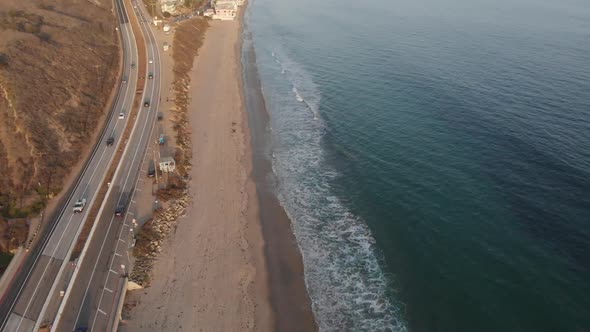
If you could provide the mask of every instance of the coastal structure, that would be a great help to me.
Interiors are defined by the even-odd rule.
[[[179,1],[177,0],[160,0],[160,5],[162,13],[163,12],[167,12],[171,14],[173,14],[176,10],[176,6],[177,6]]]
[[[174,172],[175,168],[175,160],[171,157],[162,157],[159,163],[159,167],[160,169],[163,173]]]
[[[244,1],[243,0],[237,1],[239,0],[218,0],[215,2],[215,6],[219,6],[229,4],[236,4],[234,5],[239,6],[243,5]]]
[[[205,10],[203,16],[212,18],[215,14],[215,10],[211,8]]]
[[[204,15],[211,17],[214,19],[225,20],[233,20],[236,16],[238,7],[244,4],[244,0],[217,0],[214,4],[214,13],[208,12],[206,11]]]
[[[234,20],[237,14],[237,9],[238,7],[236,2],[235,1],[229,2],[225,1],[222,3],[217,3],[216,1],[215,8],[215,14],[213,15],[213,19],[224,20]]]

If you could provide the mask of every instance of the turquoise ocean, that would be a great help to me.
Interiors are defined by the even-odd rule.
[[[276,194],[288,214],[303,257],[306,282],[318,325],[322,331],[422,331],[426,332],[541,331],[590,331],[590,3],[586,0],[360,0],[251,0],[245,16],[244,49],[253,46],[262,90],[269,116],[270,138],[268,153],[277,179]]]

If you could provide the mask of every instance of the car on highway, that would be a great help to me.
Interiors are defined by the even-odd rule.
[[[153,59],[149,59],[149,63],[152,64],[153,63]]]
[[[106,145],[108,146],[112,146],[114,143],[114,137],[110,136],[112,137],[109,137],[106,141]]]
[[[149,107],[150,106],[150,102],[149,101],[145,101],[144,104],[145,107]]]
[[[127,83],[127,79],[125,76],[122,80],[123,85],[124,84]]]
[[[74,204],[73,211],[75,213],[79,213],[83,212],[84,208],[86,204],[86,198],[81,198]]]
[[[126,206],[125,202],[121,201],[117,206],[115,210],[115,216],[122,216],[125,212]]]
[[[132,63],[131,66],[132,69],[135,68],[136,64],[135,66],[135,63]]]
[[[150,72],[148,75],[149,80],[150,79],[153,79],[154,76],[153,73]]]
[[[119,119],[123,120],[125,117],[125,116],[124,112],[120,112],[119,117]]]
[[[150,160],[148,168],[147,176],[150,177],[154,177],[156,173],[155,165],[153,160]]]

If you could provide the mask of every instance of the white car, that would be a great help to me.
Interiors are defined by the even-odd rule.
[[[153,59],[149,59],[149,63],[152,64],[153,63]]]
[[[122,111],[119,115],[119,119],[123,120],[125,117],[123,112]]]
[[[75,213],[81,213],[84,209],[86,203],[86,199],[85,198],[81,198],[74,204],[73,211]]]

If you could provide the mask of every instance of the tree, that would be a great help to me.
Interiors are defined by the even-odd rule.
[[[168,12],[166,11],[162,13],[163,17],[168,18],[172,15]]]

